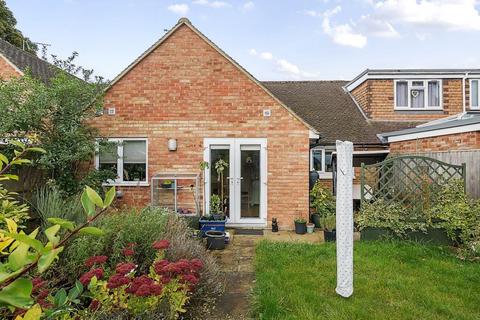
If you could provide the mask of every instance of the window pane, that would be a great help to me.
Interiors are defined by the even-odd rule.
[[[332,160],[332,151],[326,151],[325,154],[325,171],[327,172],[331,172],[333,171]]]
[[[438,81],[429,81],[428,84],[428,106],[433,107],[439,107],[440,105],[440,85]]]
[[[471,91],[472,98],[471,99],[472,103],[472,107],[478,107],[479,105],[479,101],[478,92],[479,94],[478,87],[478,80],[472,80],[471,85],[472,86]]]
[[[410,91],[411,97],[411,108],[424,108],[424,104],[425,100],[424,91],[423,89],[413,89]]]
[[[123,141],[123,181],[146,181],[146,141]]]
[[[322,171],[322,150],[312,150],[312,152],[313,170],[318,171]]]
[[[107,144],[99,146],[99,169],[102,170],[110,170],[116,174],[117,174],[117,161],[118,157],[117,148],[117,144],[113,143],[107,143]]]
[[[399,107],[407,107],[408,105],[408,94],[407,96],[408,90],[408,83],[405,81],[400,81],[396,83],[396,106]]]

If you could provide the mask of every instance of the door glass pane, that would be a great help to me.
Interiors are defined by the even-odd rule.
[[[256,145],[252,146],[241,146],[240,168],[241,200],[241,213],[240,218],[260,218],[260,178],[261,174],[260,169],[260,146]]]
[[[229,189],[230,191],[229,178],[230,162],[228,146],[211,146],[210,157],[210,194],[219,196],[221,200],[221,206],[222,210],[227,217],[230,217],[229,206]],[[216,171],[216,164],[224,161],[227,165],[222,174]]]

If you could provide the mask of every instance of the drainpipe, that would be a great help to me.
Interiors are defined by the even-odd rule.
[[[463,116],[466,112],[466,79],[468,78],[469,74],[469,72],[465,72],[465,74],[462,80],[463,90],[463,95],[462,93],[463,101],[463,107],[462,114]]]

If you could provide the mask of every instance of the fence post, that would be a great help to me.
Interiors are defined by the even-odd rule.
[[[360,205],[362,208],[364,200],[364,196],[365,178],[365,165],[362,161],[361,166],[361,182],[360,180],[361,186],[360,184],[361,191],[360,189],[361,195],[361,200]]]
[[[466,172],[466,164],[464,161],[462,164],[462,174],[464,190],[465,194],[467,191],[467,186],[466,175],[467,177]]]

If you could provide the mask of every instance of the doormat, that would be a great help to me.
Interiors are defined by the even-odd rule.
[[[237,235],[254,235],[263,236],[263,230],[259,229],[235,229],[235,232],[233,232]]]

